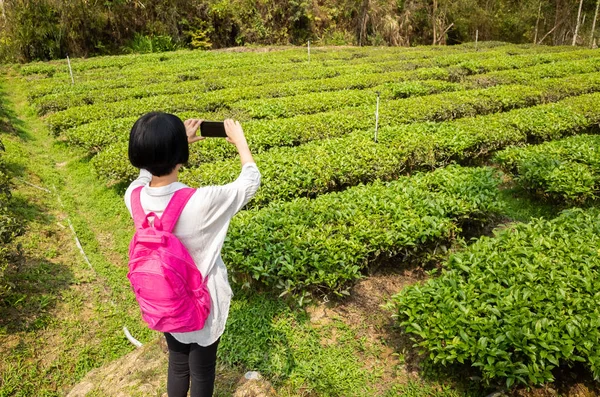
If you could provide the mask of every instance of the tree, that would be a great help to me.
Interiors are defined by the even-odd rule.
[[[590,37],[590,47],[592,48],[594,44],[594,37],[596,24],[598,12],[600,7],[600,0],[597,0],[596,4],[596,8],[594,14]]]
[[[580,0],[578,12],[576,25],[575,30],[573,37],[572,46],[575,46],[578,34],[579,29],[580,27],[581,15],[583,3],[583,0]]]

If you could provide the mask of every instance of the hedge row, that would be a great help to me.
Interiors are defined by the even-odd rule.
[[[136,56],[132,58],[120,57],[114,60],[116,66],[97,68],[92,67],[93,60],[73,60],[72,65],[79,82],[86,82],[99,79],[111,80],[125,75],[134,78],[147,71],[153,75],[173,75],[182,73],[196,75],[209,71],[220,69],[229,73],[236,73],[243,68],[267,72],[276,64],[284,68],[297,66],[302,67],[307,63],[306,49],[288,49],[268,53],[234,53],[212,52],[204,53],[184,51],[161,55],[150,59],[145,56]],[[529,56],[549,54],[555,59],[554,54],[583,54],[582,50],[565,47],[543,47],[533,48],[525,46],[504,45],[495,48],[491,47],[475,51],[467,45],[440,48],[427,47],[415,48],[380,48],[312,49],[311,54],[311,66],[320,65],[359,64],[368,61],[385,62],[389,61],[412,62],[417,68],[423,62],[427,63],[433,61],[439,65],[447,65],[461,61],[477,60],[495,57],[513,57],[523,55]],[[41,72],[51,77],[41,81],[49,86],[53,84],[62,85],[69,80],[66,62],[56,62],[56,71],[49,71],[52,65],[44,64],[38,65],[32,64],[22,67],[20,71],[24,76],[30,68],[41,68]],[[41,80],[38,75],[35,80]]]
[[[43,98],[37,100],[34,105],[40,113],[69,108],[64,111],[50,115],[48,119],[51,126],[55,124],[55,119],[62,120],[72,118],[76,120],[79,113],[87,113],[91,115],[73,124],[76,125],[106,117],[119,117],[119,109],[147,107],[154,103],[166,102],[171,98],[171,107],[187,105],[190,109],[197,107],[201,110],[213,107],[221,107],[231,101],[238,100],[239,96],[251,95],[256,86],[273,82],[272,73],[258,76],[250,85],[247,76],[230,77],[221,75],[211,80],[195,81],[182,83],[184,88],[180,94],[176,94],[167,89],[165,94],[159,95],[145,94],[146,87],[141,83],[135,88],[126,86],[117,90],[104,90],[99,88],[87,90],[82,93],[71,96],[52,96],[47,100]],[[342,74],[338,69],[330,68],[315,68],[302,71],[281,72],[280,77],[289,80],[305,80],[329,78]],[[163,85],[176,87],[180,84],[168,82]],[[157,75],[158,81],[164,82],[165,76]],[[220,90],[227,87],[234,88],[224,92]],[[103,112],[104,106],[109,108]],[[116,114],[111,114],[112,109]]]
[[[66,95],[81,94],[91,91],[100,90],[104,91],[116,88],[136,88],[142,83],[163,83],[168,82],[172,84],[190,80],[197,81],[200,85],[204,80],[221,79],[224,74],[231,77],[253,74],[271,74],[283,71],[290,72],[294,70],[305,73],[312,69],[335,68],[341,73],[345,70],[350,70],[369,67],[365,61],[374,56],[376,62],[372,63],[371,70],[384,72],[395,66],[403,70],[408,70],[439,63],[446,64],[450,61],[443,61],[445,54],[434,57],[432,52],[406,54],[395,52],[390,53],[391,49],[369,53],[348,54],[347,59],[335,60],[314,60],[308,68],[306,62],[296,63],[278,63],[275,54],[261,55],[262,63],[258,64],[255,62],[247,63],[246,54],[237,54],[238,60],[237,67],[223,68],[221,64],[211,66],[188,60],[182,53],[172,58],[175,64],[170,64],[158,70],[141,59],[135,64],[123,70],[118,69],[108,75],[105,70],[101,70],[99,74],[90,74],[78,75],[78,80],[75,87],[65,83],[64,78],[56,79],[36,80],[35,85],[28,93],[28,98],[32,100],[50,94]],[[475,57],[482,58],[502,53],[484,51],[480,53],[468,53],[453,62],[457,62]]]
[[[109,79],[126,74],[138,74],[143,71],[147,71],[152,74],[176,73],[197,70],[201,71],[219,69],[224,70],[255,67],[260,68],[269,67],[273,60],[282,65],[292,65],[298,63],[301,57],[306,54],[303,50],[288,49],[272,52],[266,57],[264,53],[254,52],[248,52],[243,54],[232,52],[222,52],[182,51],[150,55],[139,55],[111,57],[100,57],[85,60],[79,59],[71,59],[71,68],[80,82],[95,79]],[[55,81],[59,83],[68,78],[68,68],[66,60],[47,63],[31,63],[18,68],[19,73],[24,76],[35,74],[47,75],[45,81]],[[342,62],[348,62],[356,53],[351,49],[344,49],[340,51],[334,51],[321,55],[314,54],[315,61]],[[369,51],[363,51],[358,56],[368,56]],[[37,80],[45,76],[36,76]]]
[[[356,129],[362,129],[370,127],[373,122],[364,108],[352,109],[353,108],[313,115],[302,115],[286,119],[272,120],[251,120],[244,123],[245,134],[253,151],[258,154],[276,146],[293,146],[313,140],[342,135]],[[130,117],[89,123],[72,129],[66,130],[63,134],[70,144],[82,147],[92,153],[103,152],[106,147],[117,142],[125,152],[130,128],[138,117]],[[231,145],[220,139],[210,139],[202,142],[202,145],[195,145],[190,147],[191,152],[196,153],[199,162],[211,162],[232,157],[237,153]],[[177,114],[183,121],[187,118],[202,118],[208,120],[219,120],[224,118],[225,114],[221,112],[206,113],[188,112],[183,112]],[[200,164],[190,160],[190,165]]]
[[[95,104],[104,105],[108,103],[146,98],[164,95],[177,95],[195,93],[210,93],[204,100],[227,104],[240,100],[249,99],[282,97],[308,93],[367,88],[382,84],[429,78],[446,78],[448,74],[446,70],[439,68],[427,68],[410,71],[390,71],[382,73],[375,64],[367,67],[344,70],[331,68],[320,70],[311,69],[309,73],[285,73],[278,71],[279,75],[286,79],[286,83],[273,83],[273,73],[258,75],[249,83],[247,76],[219,76],[215,78],[198,81],[189,81],[177,83],[167,82],[106,90],[99,90],[71,93],[52,94],[36,99],[32,103],[39,115],[65,110],[69,108]]]
[[[276,148],[255,157],[260,166],[263,177],[263,185],[251,205],[260,206],[272,201],[289,199],[295,197],[312,196],[379,179],[392,179],[411,169],[438,167],[452,161],[472,162],[496,150],[533,139],[551,139],[580,132],[597,124],[600,118],[600,93],[569,99],[557,104],[436,124],[424,123],[381,129],[378,143],[374,143],[370,133],[358,132],[339,138],[309,143],[296,148]],[[235,178],[235,169],[236,159],[201,165],[198,169],[188,169],[181,175],[183,180],[192,185],[225,183]],[[560,124],[552,124],[555,119],[561,119]]]
[[[111,69],[135,68],[142,64],[152,67],[171,63],[175,66],[182,62],[194,63],[198,67],[212,66],[222,64],[229,66],[234,59],[234,66],[244,62],[248,65],[259,64],[266,58],[263,51],[232,52],[222,51],[195,51],[181,50],[167,53],[136,54],[117,56],[103,56],[84,59],[71,59],[72,67],[75,72],[92,73],[101,73]],[[462,45],[435,47],[363,47],[325,48],[313,47],[311,53],[313,61],[325,61],[338,60],[346,62],[360,62],[363,58],[392,56],[404,60],[447,55],[475,50],[471,42]],[[580,50],[572,47],[564,47],[516,45],[499,42],[481,42],[478,46],[478,53],[499,50],[509,55],[533,53],[550,53]],[[19,67],[19,72],[24,76],[38,74],[54,76],[66,71],[66,60],[46,62],[34,62]],[[281,62],[297,63],[306,59],[306,48],[297,47],[268,52],[269,56]]]
[[[401,178],[393,182],[354,187],[343,192],[324,195],[314,200],[300,199],[285,203],[275,203],[264,209],[244,212],[233,219],[228,234],[228,239],[223,249],[224,258],[232,267],[234,273],[248,274],[260,282],[281,292],[302,295],[310,291],[340,294],[345,293],[349,283],[361,277],[361,272],[374,263],[390,258],[406,260],[417,255],[421,258],[452,242],[459,233],[464,222],[485,223],[497,212],[498,177],[491,168],[470,168],[451,167],[430,173]]]
[[[502,113],[441,123],[419,123],[395,127],[382,128],[379,133],[379,143],[374,143],[372,131],[354,131],[342,137],[310,142],[297,147],[275,147],[263,153],[257,153],[255,157],[263,175],[262,187],[251,204],[260,206],[274,200],[287,200],[294,197],[313,196],[381,178],[392,179],[411,169],[435,167],[453,161],[472,161],[496,150],[532,139],[547,140],[579,132],[596,124],[600,118],[600,93],[567,99],[555,104],[545,105]],[[138,172],[126,161],[126,144],[118,143],[105,149],[92,160],[98,175],[109,180],[124,181],[132,179]],[[217,184],[227,183],[235,178],[237,159],[233,158],[188,169],[181,174],[182,179],[192,185]],[[348,122],[348,118],[340,117],[341,121]]]
[[[547,63],[517,70],[504,70],[491,72],[481,75],[475,75],[467,77],[467,81],[479,87],[501,84],[527,84],[532,81],[541,79],[563,77],[575,74],[591,73],[600,71],[600,58],[594,57],[577,60]]]
[[[520,68],[547,62],[575,59],[591,56],[588,50],[555,54],[523,55],[508,57],[504,54],[495,53],[470,53],[421,59],[417,62],[396,60],[384,62],[378,58],[378,63],[340,66],[326,65],[313,65],[309,68],[277,64],[271,65],[269,69],[261,71],[254,66],[252,70],[241,68],[224,72],[222,68],[191,73],[175,73],[171,70],[160,73],[152,73],[148,69],[119,75],[109,79],[105,76],[100,76],[89,83],[79,83],[73,87],[60,83],[62,88],[52,95],[37,99],[34,103],[40,114],[92,103],[97,103],[159,95],[196,91],[208,91],[222,88],[264,84],[272,81],[272,76],[275,72],[281,81],[316,78],[330,71],[329,76],[340,74],[346,75],[364,73],[385,73],[413,69],[426,69],[421,72],[409,73],[400,80],[424,78],[438,78],[458,80],[461,76],[476,73],[482,73],[487,71]],[[38,98],[43,93],[50,94],[38,85],[29,94],[30,99]],[[251,72],[255,78],[249,83],[246,77]],[[156,84],[149,80],[151,76],[156,76]],[[184,84],[181,80],[194,80]]]
[[[462,62],[458,65],[465,75],[479,74],[487,72],[496,71],[519,69],[530,66],[548,63],[552,63],[562,61],[571,61],[588,58],[597,56],[592,50],[580,50],[576,51],[572,51],[553,53],[527,53],[511,56],[506,56],[494,57],[479,61],[471,60]]]
[[[177,77],[177,82],[160,75],[158,82],[129,86],[128,81],[126,86],[108,89],[96,88],[89,88],[85,90],[74,90],[48,95],[35,99],[32,103],[39,115],[63,110],[73,107],[95,104],[100,104],[163,95],[184,94],[217,91],[219,95],[223,95],[226,102],[241,99],[293,95],[298,92],[314,92],[361,87],[368,84],[370,86],[390,81],[401,80],[414,76],[419,79],[423,74],[416,71],[404,71],[402,64],[396,62],[392,65],[380,64],[371,64],[337,67],[314,67],[309,69],[275,70],[263,73],[252,71],[253,77],[250,82],[247,75],[251,72],[246,69],[235,75],[218,70],[211,74],[205,74],[197,79],[180,81],[181,76]],[[286,83],[272,83],[274,72]],[[385,74],[381,74],[384,68],[389,71]]]
[[[312,139],[311,131],[336,131],[337,135],[346,133],[354,129],[368,128],[370,124],[369,109],[339,111],[339,115],[331,112],[313,116],[299,116],[282,120],[262,121],[250,121],[244,125],[254,151],[261,151],[273,146],[288,146],[303,143]],[[116,141],[126,141],[127,131],[137,117],[106,119],[85,124],[65,131],[64,134],[70,143],[85,148],[92,153],[100,151],[103,147]],[[385,84],[383,94],[393,98],[403,98],[428,95],[445,91],[456,91],[462,88],[459,84],[436,80],[425,80]],[[318,86],[322,89],[365,88],[384,81],[390,74],[376,74],[360,76],[349,80],[346,76],[322,80]],[[259,91],[264,97],[276,92],[282,93],[288,89],[297,90],[296,94],[301,94],[304,87],[314,87],[306,82],[293,82],[286,84],[275,84],[258,87],[247,92]],[[522,78],[518,79],[523,83],[531,83],[545,76],[545,72],[552,72],[544,64],[524,69],[531,78],[527,80]],[[562,71],[553,75],[568,75],[574,73],[588,71],[581,64],[565,62],[565,67],[557,68]],[[205,155],[198,156],[201,161],[213,161],[219,159],[211,150]],[[204,117],[190,112],[184,117]],[[226,149],[221,149],[218,153],[236,154]],[[316,137],[328,137],[322,133]],[[244,94],[238,94],[241,99]],[[213,150],[213,144],[209,149]]]
[[[236,52],[216,51],[193,51],[183,50],[166,53],[138,54],[115,56],[96,57],[85,59],[71,59],[73,71],[95,76],[110,73],[112,69],[137,71],[141,68],[150,68],[163,67],[158,71],[165,72],[169,68],[177,67],[183,64],[192,64],[201,69],[214,68],[221,66],[228,69],[237,67],[268,66],[270,60],[276,60],[280,63],[298,63],[306,60],[306,48],[295,47],[269,52],[268,57],[261,51]],[[348,63],[362,62],[366,59],[373,58],[381,59],[416,60],[423,58],[446,56],[450,54],[468,52],[474,53],[472,44],[444,47],[378,47],[312,48],[311,57],[313,61],[320,62],[342,61]],[[479,47],[478,54],[494,51],[512,55],[536,53],[552,53],[580,50],[570,47],[532,47],[528,45],[515,45],[504,43],[483,42]],[[18,67],[19,73],[24,76],[39,74],[60,79],[57,75],[66,71],[66,60],[45,62],[34,62]]]
[[[585,74],[570,76],[566,78],[532,81],[528,86],[518,85],[499,86],[480,90],[455,91],[426,96],[421,96],[392,101],[387,101],[380,106],[379,119],[382,126],[416,122],[417,121],[440,121],[483,114],[499,112],[558,100],[568,96],[577,95],[600,90],[600,73]],[[243,114],[252,119],[270,119],[322,112],[341,108],[356,107],[365,102],[370,105],[366,111],[370,113],[375,106],[375,95],[368,92],[339,91],[339,92],[300,95],[292,97],[267,99],[238,102],[230,107],[234,114]]]
[[[145,73],[149,74],[166,75],[191,74],[190,77],[203,75],[203,73],[219,70],[232,74],[244,69],[261,72],[271,71],[278,66],[284,68],[292,67],[305,68],[307,59],[306,49],[286,49],[265,54],[253,52],[237,53],[182,51],[151,56],[142,55],[72,60],[72,67],[79,83],[86,84],[94,80],[113,80],[119,77],[127,76],[136,79]],[[381,62],[393,61],[412,62],[417,68],[422,61],[429,62],[434,58],[438,64],[457,63],[453,58],[457,54],[460,60],[479,59],[492,56],[518,55],[571,52],[571,48],[540,47],[533,49],[526,46],[503,45],[498,47],[487,47],[480,51],[475,52],[467,45],[440,48],[425,47],[415,48],[355,48],[333,49],[312,49],[311,54],[311,66],[320,65],[329,66],[343,64],[349,65],[363,63],[370,60]],[[32,63],[19,68],[20,75],[27,76],[33,74],[45,74],[51,78],[41,79],[39,75],[35,78],[44,88],[38,85],[41,90],[31,94],[32,98],[53,92],[61,91],[67,81],[70,82],[67,65],[63,60],[51,63]],[[47,90],[53,86],[58,91]]]
[[[195,83],[199,86],[194,92],[190,93],[193,83],[186,83],[184,87],[191,87],[184,94],[172,95],[158,95],[146,97],[141,87],[134,90],[128,88],[119,90],[114,99],[122,97],[127,99],[130,91],[135,97],[108,104],[102,99],[111,95],[110,91],[99,91],[98,98],[95,98],[96,90],[87,90],[77,98],[64,97],[64,102],[53,97],[38,100],[37,106],[39,112],[59,110],[69,106],[69,109],[49,116],[47,121],[52,130],[56,133],[68,128],[100,119],[138,115],[156,108],[163,104],[164,110],[173,112],[191,110],[212,110],[223,107],[229,107],[232,103],[245,98],[255,98],[263,96],[274,96],[293,95],[304,92],[314,92],[353,88],[364,88],[388,82],[424,79],[447,79],[450,75],[450,71],[439,68],[427,68],[419,70],[375,75],[368,65],[358,65],[365,70],[353,68],[349,70],[354,74],[331,81],[303,82],[296,84],[272,84],[264,88],[255,87],[273,81],[272,73],[262,75],[249,86],[246,76],[235,78],[220,76],[217,81],[207,81],[203,83]],[[286,80],[311,79],[320,79],[337,76],[340,72],[335,69],[325,68],[288,72],[289,76],[284,72],[278,74],[278,78]],[[251,109],[257,105],[252,102],[246,106],[242,106],[238,111],[245,115],[247,106]],[[282,101],[295,102],[292,98],[278,98],[271,101]],[[72,99],[74,104],[87,103],[87,106],[71,106]],[[213,90],[227,86],[234,87],[228,90]],[[262,116],[263,110],[258,117],[274,117],[269,114]],[[522,61],[533,62],[530,57],[526,57]],[[400,88],[397,96],[405,96]],[[314,98],[317,93],[311,99],[313,104],[318,103]],[[493,61],[503,65],[504,61]],[[343,96],[347,91],[337,93]],[[269,104],[264,105],[268,108],[273,106]],[[338,96],[331,100],[339,100]],[[335,106],[330,103],[329,108]],[[370,75],[364,76],[367,71]],[[313,113],[319,110],[314,108]],[[447,88],[453,87],[447,84]]]
[[[191,71],[211,71],[219,69],[234,72],[238,69],[272,70],[274,62],[284,67],[293,66],[303,63],[307,63],[307,55],[306,50],[298,47],[271,51],[267,55],[263,52],[232,52],[214,51],[210,52],[194,51],[181,51],[166,53],[149,57],[150,54],[88,59],[71,59],[72,71],[82,77],[85,81],[93,79],[108,79],[125,74],[136,75],[146,70],[153,74],[177,73]],[[332,64],[345,64],[362,63],[366,60],[381,60],[385,61],[394,60],[417,60],[433,56],[433,51],[423,49],[410,52],[403,51],[399,48],[376,49],[372,48],[349,48],[333,49],[326,51],[315,49],[311,52],[313,64],[318,65],[323,63]],[[24,76],[35,74],[47,75],[46,81],[54,80],[59,81],[63,79],[60,73],[68,73],[66,60],[47,63],[30,63],[19,68],[20,74]],[[106,61],[101,63],[93,62],[97,60]]]
[[[479,369],[485,382],[505,381],[508,388],[515,383],[535,385],[554,380],[553,370],[560,366],[583,362],[596,378],[600,378],[600,308],[598,304],[600,293],[600,250],[600,212],[596,209],[585,211],[577,209],[566,211],[552,221],[540,219],[527,224],[519,224],[500,231],[492,238],[484,237],[463,251],[451,256],[441,276],[403,290],[392,299],[397,308],[398,320],[406,332],[412,334],[416,344],[438,364],[466,363]]]
[[[582,204],[589,200],[593,200],[597,198],[600,192],[600,136],[592,135],[582,135],[535,146],[519,147],[510,148],[498,154],[495,158],[504,169],[514,174],[517,182],[524,188],[532,191],[543,197],[557,201],[564,201],[569,204]]]
[[[501,86],[480,90],[457,91],[422,97],[416,97],[387,101],[380,107],[380,125],[384,126],[421,121],[439,121],[496,112],[558,100],[564,97],[596,91],[600,88],[600,72],[573,76],[562,79],[549,79],[532,82],[532,86]],[[93,114],[89,109],[75,108],[52,115],[48,118],[48,122],[56,132],[68,127],[93,120],[111,117],[118,118],[130,115],[138,116],[152,110],[161,110],[174,113],[193,110],[210,112],[219,110],[225,114],[244,121],[251,115],[270,118],[283,113],[287,115],[318,112],[328,109],[343,109],[353,105],[362,109],[355,113],[355,118],[343,121],[349,128],[355,122],[355,126],[351,130],[367,125],[369,121],[373,122],[373,103],[368,106],[360,106],[362,101],[368,100],[369,94],[357,90],[305,95],[278,99],[242,102],[228,110],[222,109],[218,103],[210,103],[205,109],[199,109],[193,96],[186,95],[148,98],[143,101],[127,101],[114,103],[103,107],[96,106]],[[322,125],[321,118],[335,119],[335,115],[319,115],[312,119],[305,119],[308,123],[315,122]],[[292,134],[298,136],[303,134],[303,126],[282,122],[292,127]],[[269,136],[257,132],[258,139],[264,139],[268,142],[272,141],[271,130],[266,132]],[[311,139],[298,138],[288,144],[301,143]],[[320,133],[330,134],[334,131],[326,129]],[[264,144],[258,143],[259,150],[264,149]],[[375,101],[375,95],[371,93],[371,101]],[[394,86],[388,86],[389,93]],[[285,131],[280,131],[281,134],[286,135]],[[345,131],[337,131],[338,135]]]
[[[108,91],[121,88],[135,89],[143,85],[160,88],[162,84],[169,83],[173,86],[190,81],[195,81],[198,85],[198,89],[202,89],[205,81],[207,86],[223,84],[225,75],[234,78],[246,76],[251,73],[259,76],[273,73],[277,71],[292,75],[296,73],[302,78],[309,78],[323,74],[326,69],[341,74],[346,70],[351,71],[355,69],[377,70],[378,65],[356,65],[343,62],[331,62],[329,66],[314,64],[312,69],[299,64],[275,64],[269,63],[262,66],[256,64],[252,69],[247,66],[226,69],[218,67],[211,69],[199,68],[197,64],[184,62],[176,68],[170,67],[162,71],[149,68],[143,63],[138,64],[139,70],[129,68],[125,71],[115,71],[114,75],[107,75],[105,71],[100,76],[90,75],[79,76],[75,85],[66,84],[61,80],[45,80],[37,82],[28,95],[28,100],[37,100],[44,96],[50,95],[59,98],[65,96],[75,98],[79,95],[92,91]]]

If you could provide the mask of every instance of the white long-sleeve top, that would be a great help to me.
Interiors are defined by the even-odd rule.
[[[255,163],[246,163],[237,179],[228,185],[200,187],[191,197],[180,216],[172,232],[184,245],[194,260],[203,277],[207,278],[207,285],[211,300],[211,310],[203,329],[194,332],[172,333],[175,339],[182,343],[196,343],[202,346],[208,346],[216,342],[223,332],[228,315],[232,294],[227,275],[227,270],[221,257],[221,251],[230,221],[235,214],[254,196],[260,184],[260,173]],[[153,212],[160,217],[174,193],[178,190],[187,187],[184,183],[177,182],[161,187],[149,187],[152,176],[147,170],[141,170],[139,176],[127,189],[124,197],[126,206],[131,214],[131,193],[136,187],[143,186],[140,196],[141,205],[146,213]]]

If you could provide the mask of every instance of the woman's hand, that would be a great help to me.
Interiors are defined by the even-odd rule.
[[[206,137],[200,136],[197,135],[197,132],[203,120],[199,119],[187,119],[184,123],[186,130],[187,139],[189,144],[202,140],[206,139]]]
[[[239,121],[235,121],[231,119],[225,119],[224,122],[225,131],[227,135],[226,140],[231,143],[237,146],[240,144],[246,144],[246,139],[243,130]]]
[[[226,140],[231,143],[235,145],[238,151],[242,165],[254,161],[247,143],[243,130],[239,121],[235,121],[231,119],[224,120],[224,125],[227,136]]]

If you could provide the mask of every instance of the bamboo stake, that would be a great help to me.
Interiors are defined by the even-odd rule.
[[[374,138],[374,142],[377,143],[378,141],[378,131],[379,113],[380,93],[381,92],[377,92],[376,112],[375,131]]]
[[[72,85],[74,85],[74,81],[71,65],[70,60],[68,55],[67,54],[67,58],[69,70],[72,83]]]

